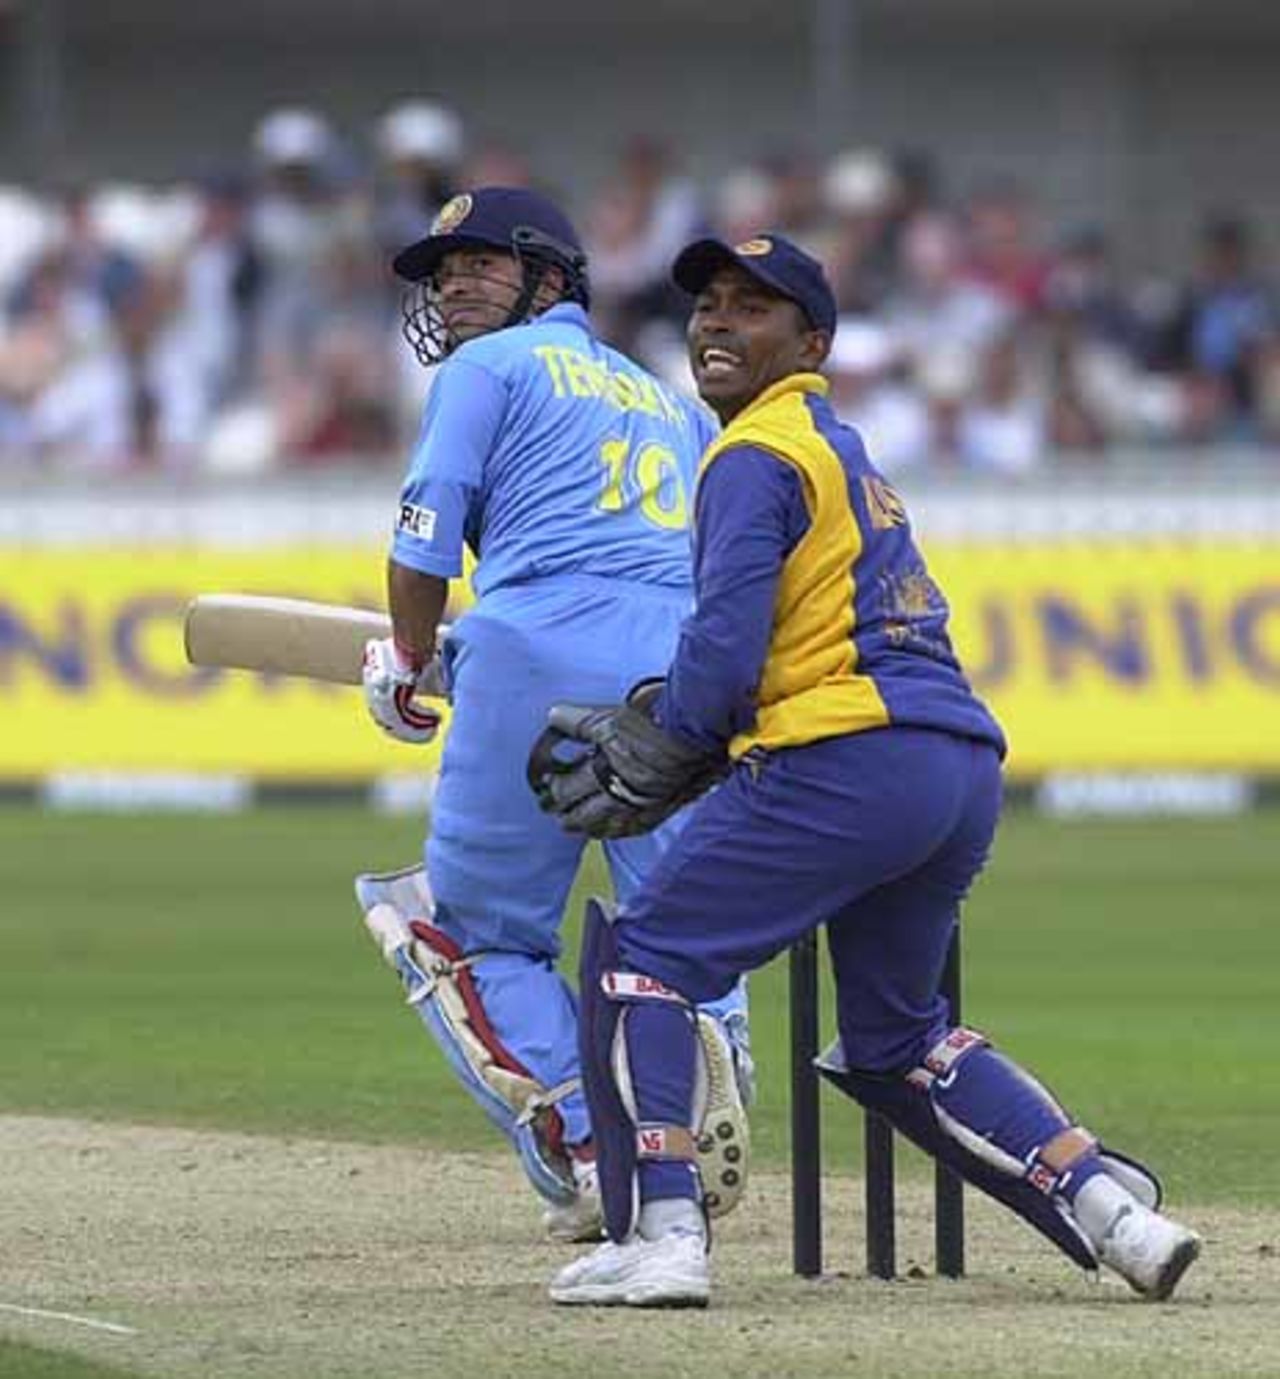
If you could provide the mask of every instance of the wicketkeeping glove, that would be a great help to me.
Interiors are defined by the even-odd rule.
[[[414,697],[429,683],[429,667],[414,668],[402,654],[392,638],[371,640],[366,644],[362,670],[364,694],[369,713],[384,731],[399,740],[415,744],[429,743],[439,731],[441,715],[433,708]]]
[[[724,758],[684,744],[657,726],[644,708],[655,698],[661,682],[645,682],[624,705],[604,708],[558,704],[549,710],[548,725],[530,753],[527,776],[543,810],[555,815],[565,829],[601,839],[614,839],[648,832],[715,783],[723,772]],[[577,744],[588,749],[566,760],[556,752],[564,744]]]

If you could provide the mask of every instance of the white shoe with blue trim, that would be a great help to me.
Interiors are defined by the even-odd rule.
[[[550,1286],[551,1300],[562,1305],[622,1306],[664,1308],[705,1307],[709,1302],[710,1276],[705,1237],[698,1232],[679,1230],[650,1241],[636,1236],[621,1245],[610,1241],[561,1270]]]

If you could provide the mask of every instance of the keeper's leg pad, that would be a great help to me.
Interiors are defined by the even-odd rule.
[[[874,1073],[849,1067],[839,1040],[818,1059],[817,1068],[827,1079],[866,1108],[883,1114],[900,1133],[978,1188],[1012,1209],[1084,1269],[1098,1269],[1097,1251],[1075,1221],[1065,1194],[1073,1167],[1053,1168],[1040,1154],[1058,1135],[1078,1129],[1053,1096],[1021,1067],[998,1052],[975,1030],[952,1029],[919,1066],[903,1075]],[[1159,1182],[1143,1165],[1095,1145],[1085,1136],[1087,1154],[1145,1204],[1154,1207],[1160,1200]]]
[[[356,878],[355,889],[367,927],[389,965],[399,974],[409,1004],[440,1048],[458,1080],[513,1146],[534,1189],[552,1204],[571,1205],[577,1194],[571,1162],[563,1141],[563,1123],[554,1103],[578,1087],[575,1079],[550,1089],[543,1086],[503,1044],[488,1019],[469,968],[470,959],[448,936],[430,924],[435,910],[422,866],[382,875],[367,874]]]
[[[703,1189],[706,1214],[715,1221],[735,1209],[743,1198],[748,1178],[750,1155],[750,1138],[748,1116],[739,1078],[740,1068],[733,1043],[733,1033],[704,1007],[698,1008],[696,1026],[706,1078],[706,1102],[696,1141],[698,1169]]]
[[[666,1195],[700,1195],[696,1170],[695,1128],[701,1126],[708,1096],[705,1057],[698,1035],[694,1008],[678,993],[644,974],[619,969],[609,909],[595,899],[588,901],[582,941],[579,1020],[580,1060],[592,1121],[605,1226],[611,1239],[620,1243],[632,1237],[640,1208],[640,1164],[659,1164],[677,1186]],[[636,1085],[628,1042],[629,1024],[645,1044],[647,1056],[640,1086]]]

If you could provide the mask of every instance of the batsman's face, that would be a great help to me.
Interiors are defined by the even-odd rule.
[[[455,250],[444,257],[434,276],[432,294],[450,339],[457,344],[504,327],[522,289],[522,270],[514,255],[495,248],[477,246]]]
[[[735,265],[719,269],[696,298],[687,333],[690,363],[699,394],[725,423],[769,386],[795,373],[812,371],[821,365],[829,347],[828,336],[811,328],[798,306]]]

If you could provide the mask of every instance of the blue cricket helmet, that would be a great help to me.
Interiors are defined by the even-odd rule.
[[[545,197],[526,188],[483,187],[454,196],[437,215],[428,234],[396,255],[392,265],[397,275],[415,284],[431,278],[447,253],[471,246],[486,245],[514,254],[519,260],[560,268],[565,277],[565,298],[589,305],[589,289],[586,254],[570,219]]]

